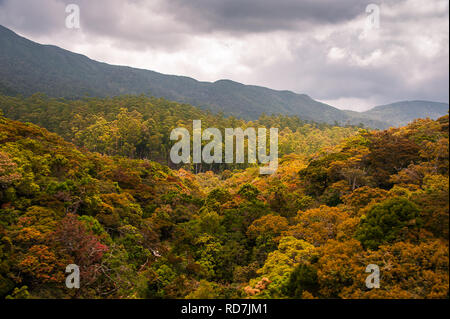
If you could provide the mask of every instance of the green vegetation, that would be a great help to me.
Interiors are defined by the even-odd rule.
[[[0,116],[0,297],[10,298],[448,298],[449,278],[448,115],[436,120],[418,120],[405,127],[379,131],[371,131],[320,125],[285,116],[262,116],[258,121],[250,122],[208,113],[189,106],[160,99],[128,96],[106,99],[63,100],[34,95],[28,98],[0,96],[0,105],[5,115],[21,122]],[[257,167],[209,167],[167,167],[167,152],[171,145],[166,136],[174,126],[187,126],[193,118],[205,121],[205,127],[270,126],[280,127],[280,165],[275,175],[260,175]],[[379,265],[383,282],[380,289],[368,290],[365,286],[365,267],[371,263]],[[73,262],[81,268],[81,289],[65,288],[65,267]]]
[[[415,119],[424,117],[428,114],[433,114],[433,119],[448,113],[448,104],[423,101],[405,102],[390,106],[377,108],[368,112],[361,113],[341,110],[313,99],[305,94],[299,94],[289,91],[280,91],[258,86],[246,85],[228,80],[221,80],[214,82],[201,82],[188,77],[162,74],[152,71],[97,62],[86,57],[57,47],[35,43],[16,34],[12,31],[0,25],[0,94],[30,96],[37,92],[42,92],[52,97],[63,97],[71,99],[79,99],[87,96],[98,97],[120,96],[124,94],[137,95],[144,94],[167,99],[181,103],[188,103],[209,110],[215,114],[222,112],[228,116],[233,116],[250,120],[255,120],[263,114],[280,114],[288,116],[298,116],[306,120],[331,124],[338,123],[342,125],[363,125],[367,127],[384,129],[390,126],[403,125]]]
[[[307,122],[296,117],[262,115],[257,121],[249,122],[232,117],[226,117],[202,111],[192,106],[155,98],[150,98],[143,96],[124,96],[104,99],[88,98],[81,100],[72,100],[49,98],[41,94],[35,94],[28,98],[11,97],[0,95],[0,108],[6,117],[24,122],[31,122],[58,134],[69,141],[84,149],[112,156],[116,155],[132,158],[147,159],[175,167],[170,161],[170,150],[174,142],[170,140],[170,132],[177,127],[186,127],[192,135],[192,120],[201,120],[203,128],[212,127],[220,129],[224,135],[224,128],[246,127],[275,127],[279,128],[280,155],[294,153],[304,156],[309,156],[317,152],[322,148],[335,146],[343,139],[356,133],[358,129],[354,127],[341,127]],[[227,169],[242,169],[248,167],[248,164],[206,164],[184,165],[185,169],[197,172],[211,170],[218,172]]]

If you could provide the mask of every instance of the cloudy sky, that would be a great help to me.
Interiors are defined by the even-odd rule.
[[[344,109],[364,110],[372,106],[401,100],[422,99],[444,102],[449,102],[449,2],[445,0],[219,0],[0,0],[0,24],[36,42],[56,45],[85,55],[99,61],[148,69],[169,74],[185,75],[204,81],[228,79],[244,83],[307,94],[316,99]],[[80,29],[66,27],[66,6],[73,3],[80,7]]]

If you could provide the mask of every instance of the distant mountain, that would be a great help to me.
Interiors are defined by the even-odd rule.
[[[391,125],[383,116],[368,116],[364,113],[344,111],[314,100],[307,95],[294,93],[290,91],[278,91],[258,86],[246,85],[228,80],[221,80],[214,82],[201,82],[188,77],[162,74],[153,71],[122,66],[112,65],[95,61],[85,56],[68,51],[55,46],[37,44],[0,25],[0,93],[11,95],[21,94],[28,95],[39,92],[56,97],[76,98],[88,95],[102,97],[126,94],[145,94],[189,104],[205,109],[247,119],[256,119],[261,113],[295,115],[304,119],[319,122],[346,124],[363,124],[370,127],[381,128]]]
[[[418,101],[402,101],[385,105],[381,105],[364,112],[357,112],[347,111],[347,114],[368,119],[372,119],[376,121],[385,122],[387,127],[392,126],[403,126],[415,119],[428,117],[434,119],[436,119],[448,113],[449,109],[449,105],[445,103],[434,102],[417,100]]]

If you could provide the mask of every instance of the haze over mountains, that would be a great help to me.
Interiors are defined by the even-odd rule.
[[[289,91],[279,91],[258,86],[246,85],[228,80],[221,80],[214,82],[201,82],[188,77],[162,74],[157,72],[123,66],[112,65],[92,60],[85,56],[68,51],[52,45],[41,45],[20,36],[0,25],[0,93],[11,95],[21,94],[28,95],[39,92],[56,97],[76,98],[88,95],[102,97],[126,94],[145,94],[189,104],[213,111],[248,119],[256,119],[261,113],[295,115],[304,119],[319,122],[346,124],[361,124],[375,128],[403,125],[417,118],[429,117],[433,119],[448,113],[448,104],[428,101],[404,101],[376,107],[366,112],[345,111],[317,101],[304,94],[299,94]]]
[[[414,120],[412,119],[427,117],[435,119],[447,113],[449,109],[448,104],[428,101],[417,100],[415,101],[404,101],[392,103],[390,104],[377,106],[367,111],[363,112],[345,111],[351,116],[360,116],[377,121],[381,121],[386,123],[390,126],[403,126]]]

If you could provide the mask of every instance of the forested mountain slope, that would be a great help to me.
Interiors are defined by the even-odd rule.
[[[264,112],[268,114],[280,114],[300,115],[305,119],[311,120],[315,119],[324,122],[344,121],[347,117],[345,113],[328,105],[315,101],[306,95],[298,94],[286,91],[278,91],[256,86],[248,86],[228,80],[223,80],[212,83],[208,82],[200,82],[188,77],[161,74],[153,71],[113,65],[98,62],[81,55],[50,45],[42,45],[28,40],[19,36],[10,30],[0,26],[0,89],[5,93],[15,92],[29,95],[38,92],[42,92],[54,97],[82,97],[86,95],[97,97],[102,97],[126,94],[147,94],[184,103],[188,103],[215,111],[222,111],[228,114],[250,118],[256,118]]]
[[[58,134],[84,149],[108,155],[119,155],[132,158],[149,159],[175,167],[170,160],[170,149],[174,142],[170,140],[170,132],[176,127],[186,127],[192,135],[192,120],[201,120],[203,129],[214,127],[220,129],[223,136],[225,128],[246,127],[275,127],[279,129],[280,146],[279,151],[280,156],[291,153],[307,156],[319,151],[322,147],[330,147],[338,144],[341,140],[358,132],[358,127],[342,127],[321,123],[308,122],[295,117],[262,115],[258,120],[250,122],[232,117],[225,117],[221,114],[215,115],[208,111],[202,111],[192,106],[144,96],[122,96],[111,98],[87,98],[79,100],[72,100],[49,98],[41,94],[35,94],[28,98],[13,97],[0,95],[0,109],[6,117],[24,122],[31,122]],[[213,170],[217,172],[225,169],[244,168],[249,164],[225,164],[196,165],[195,171]]]
[[[361,116],[365,118],[386,122],[386,128],[393,126],[401,126],[406,125],[415,119],[428,117],[432,119],[436,119],[448,113],[449,109],[449,104],[427,101],[419,101],[402,101],[390,104],[377,106],[367,111],[359,113],[357,112],[351,112],[348,114],[353,114],[357,116]]]
[[[0,296],[10,298],[51,297],[157,298],[449,298],[448,196],[448,115],[437,120],[418,120],[405,127],[378,132],[362,131],[308,159],[293,153],[283,156],[276,174],[262,177],[255,166],[243,171],[193,174],[185,169],[173,170],[151,161],[81,151],[55,134],[34,125],[13,121],[1,116],[0,124]],[[65,287],[65,267],[73,262],[81,267],[81,288],[73,291]],[[377,263],[383,275],[380,289],[367,290],[365,266]]]
[[[315,100],[304,94],[297,94],[290,91],[280,91],[258,86],[246,85],[228,80],[221,80],[214,82],[201,82],[188,77],[162,74],[154,71],[107,64],[95,61],[85,56],[68,51],[55,46],[38,44],[20,36],[0,25],[0,93],[11,95],[21,94],[27,96],[41,92],[53,97],[80,98],[87,96],[96,97],[109,97],[126,94],[136,95],[143,94],[150,96],[161,97],[182,103],[187,103],[212,111],[254,120],[264,113],[269,114],[297,115],[304,120],[319,122],[357,125],[361,124],[374,128],[385,128],[392,124],[389,120],[397,117],[404,118],[409,122],[418,117],[435,116],[426,112],[411,114],[394,108],[395,117],[390,112],[389,117],[363,113],[343,111]],[[440,116],[447,114],[441,112]]]

